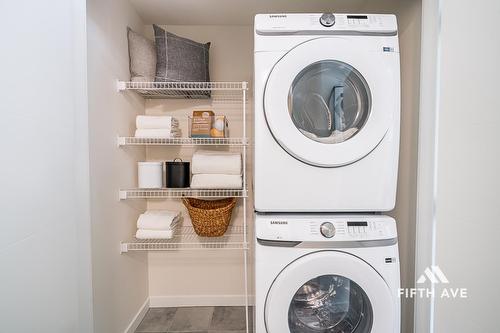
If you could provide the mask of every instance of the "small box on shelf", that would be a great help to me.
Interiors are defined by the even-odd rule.
[[[214,115],[212,111],[198,111],[204,113],[203,115],[199,114],[195,114],[196,110],[192,116],[188,117],[188,134],[190,138],[225,138],[229,137],[229,126],[228,121],[226,116],[222,115]]]

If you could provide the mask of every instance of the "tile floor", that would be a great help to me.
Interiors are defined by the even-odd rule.
[[[191,307],[169,308],[150,308],[135,333],[163,333],[167,332],[200,333],[241,333],[246,332],[245,327],[245,307],[229,307],[219,306],[217,307]],[[249,309],[250,331],[253,326],[252,317],[252,308]]]

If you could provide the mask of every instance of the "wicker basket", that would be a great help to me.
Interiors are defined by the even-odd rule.
[[[199,236],[208,237],[215,237],[222,236],[226,231],[231,220],[232,211],[236,204],[237,198],[228,198],[217,200],[204,200],[193,198],[183,198],[182,201],[188,210],[195,231]]]

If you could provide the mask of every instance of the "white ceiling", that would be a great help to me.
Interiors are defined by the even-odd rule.
[[[353,13],[366,12],[376,12],[381,13],[394,12],[403,4],[410,0],[129,0],[146,24],[195,25],[252,25],[254,15],[258,13],[313,12],[349,12]]]

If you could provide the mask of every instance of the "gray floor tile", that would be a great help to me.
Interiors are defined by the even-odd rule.
[[[206,330],[209,328],[214,309],[213,307],[183,307],[177,309],[171,326],[169,332],[186,332],[201,331]]]
[[[230,307],[220,306],[214,308],[214,311],[211,324],[210,326],[210,330],[245,330],[246,327],[245,322],[245,307]]]
[[[168,332],[173,321],[177,308],[150,308],[139,326],[135,332],[149,332],[147,333],[156,332]]]

